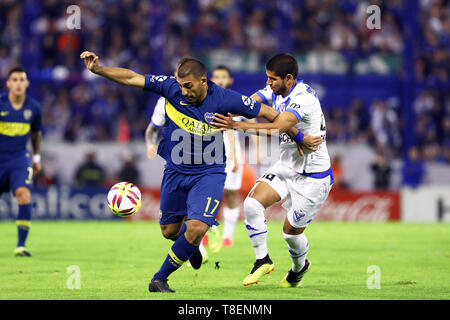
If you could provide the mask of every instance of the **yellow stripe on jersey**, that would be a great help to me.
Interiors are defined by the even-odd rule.
[[[188,116],[182,113],[177,110],[169,103],[167,99],[166,100],[165,109],[166,113],[171,120],[179,127],[184,130],[192,134],[204,136],[202,135],[211,135],[219,132],[217,127],[209,125],[210,124],[195,119]]]
[[[0,121],[0,134],[8,136],[23,136],[27,134],[30,130],[30,123],[9,122],[4,122]]]

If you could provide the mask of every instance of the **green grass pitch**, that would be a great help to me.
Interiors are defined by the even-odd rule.
[[[242,280],[251,269],[254,261],[254,253],[242,222],[237,226],[234,247],[224,248],[217,254],[209,253],[209,261],[196,271],[185,265],[169,277],[169,284],[177,293],[149,293],[147,289],[149,280],[159,268],[172,242],[162,238],[157,222],[95,222],[33,221],[27,246],[34,256],[30,258],[12,256],[17,234],[15,223],[2,221],[0,225],[1,246],[0,251],[0,300],[17,299],[101,299],[124,300],[129,299],[248,300],[365,299],[450,299],[450,224],[350,223],[313,222],[306,231],[310,245],[308,257],[312,262],[312,269],[304,276],[302,288],[279,288],[278,284],[292,265],[281,232],[282,222],[270,222],[268,238],[269,252],[275,264],[275,271],[261,280],[259,284],[247,287],[242,286]],[[81,289],[68,289],[68,266],[79,266]],[[380,271],[380,289],[368,289],[367,281],[373,274],[367,268],[373,265],[378,266]],[[216,268],[216,260],[220,268]]]

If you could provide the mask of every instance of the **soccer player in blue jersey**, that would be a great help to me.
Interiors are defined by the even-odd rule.
[[[185,58],[178,64],[177,77],[142,75],[124,68],[98,66],[98,56],[85,50],[80,56],[84,61],[87,68],[94,73],[121,84],[142,88],[166,97],[165,111],[167,120],[162,130],[163,138],[158,147],[158,153],[166,162],[161,189],[160,224],[163,236],[174,241],[169,253],[158,272],[155,273],[149,285],[149,292],[176,292],[169,287],[167,282],[169,275],[179,268],[188,260],[195,269],[201,268],[202,259],[198,247],[207,230],[216,223],[216,218],[223,194],[225,179],[225,157],[222,132],[210,124],[215,113],[227,114],[228,112],[244,116],[248,118],[263,117],[272,122],[279,113],[272,108],[229,89],[222,88],[208,80],[205,66],[198,60],[191,58]],[[314,145],[320,137],[311,137],[310,142]]]
[[[40,158],[41,124],[41,108],[38,102],[25,94],[29,84],[25,68],[15,67],[9,71],[6,86],[10,92],[0,95],[0,194],[3,192],[12,191],[18,202],[19,210],[16,222],[18,233],[18,241],[15,250],[15,256],[33,256],[25,247],[25,245],[30,228],[32,212],[30,191],[33,183],[33,175],[41,170]],[[32,158],[27,150],[26,145],[29,137],[31,136]]]

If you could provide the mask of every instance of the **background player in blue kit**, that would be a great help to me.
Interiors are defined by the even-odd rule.
[[[149,292],[175,292],[167,284],[168,276],[189,260],[194,268],[198,269],[201,265],[202,259],[198,247],[207,230],[216,223],[216,217],[223,193],[225,178],[225,156],[222,132],[210,124],[214,113],[230,113],[242,115],[248,118],[263,117],[272,122],[279,113],[272,108],[234,91],[222,88],[207,79],[206,68],[199,60],[189,58],[178,64],[177,77],[142,75],[130,70],[122,68],[98,66],[98,56],[85,50],[80,57],[85,60],[86,67],[94,73],[121,84],[138,87],[166,97],[166,122],[162,130],[163,137],[158,147],[158,154],[166,160],[161,190],[161,214],[160,223],[163,236],[175,241],[160,269],[153,277],[149,285]],[[188,220],[184,222],[186,215]]]
[[[18,241],[15,250],[15,256],[31,256],[30,252],[26,250],[25,245],[31,222],[32,209],[31,204],[31,190],[33,183],[33,174],[37,174],[41,169],[40,159],[41,121],[41,108],[37,101],[25,94],[29,84],[25,68],[15,67],[9,71],[6,86],[10,92],[0,95],[0,192],[12,191],[18,202],[19,210],[16,222],[18,230]],[[33,154],[31,159],[26,145],[30,136]]]

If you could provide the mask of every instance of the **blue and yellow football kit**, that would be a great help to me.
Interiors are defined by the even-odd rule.
[[[210,124],[214,113],[220,113],[226,115],[228,112],[241,115],[247,118],[253,118],[257,116],[261,107],[260,103],[235,91],[222,88],[208,80],[208,94],[201,104],[195,105],[188,103],[181,93],[179,85],[174,77],[146,75],[144,90],[152,91],[166,98],[165,112],[166,116],[166,122],[162,129],[162,139],[158,147],[158,153],[166,162],[161,189],[161,201],[160,208],[161,212],[160,225],[179,222],[187,215],[188,219],[196,219],[204,222],[210,226],[217,224],[216,219],[222,198],[226,176],[225,169],[226,160],[222,132]]]
[[[40,105],[33,99],[27,96],[20,110],[15,110],[9,101],[8,94],[4,94],[0,96],[0,194],[4,192],[10,191],[14,193],[20,187],[25,187],[32,190],[33,180],[33,171],[31,163],[30,155],[26,147],[29,136],[31,131],[41,131],[41,110]],[[30,203],[19,204],[19,209],[16,221],[18,232],[18,242],[14,253],[19,256],[31,256],[31,253],[25,250],[25,244],[30,228],[32,211]]]
[[[0,193],[10,191],[14,192],[17,188],[22,187],[32,188],[33,174],[30,155],[26,147],[31,131],[41,131],[41,108],[37,101],[27,96],[21,109],[15,110],[12,106],[8,98],[8,94],[4,94],[0,96]]]

